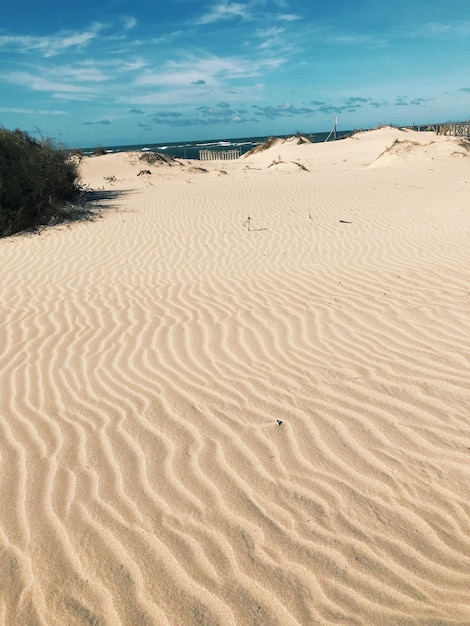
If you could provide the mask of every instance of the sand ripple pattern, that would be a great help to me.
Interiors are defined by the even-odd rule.
[[[385,169],[357,169],[353,173],[275,172],[271,169],[216,177],[215,173],[187,176],[127,194],[120,209],[93,222],[0,241],[1,508],[0,513],[0,625],[233,625],[306,626],[314,624],[470,624],[470,363],[469,218],[452,195],[441,212],[421,199],[419,181],[406,170],[391,180]],[[436,186],[435,203],[444,202]]]

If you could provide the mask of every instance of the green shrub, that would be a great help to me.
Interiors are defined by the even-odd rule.
[[[78,161],[64,149],[56,146],[50,139],[36,140],[21,130],[9,131],[0,127],[0,237],[5,236],[49,222],[59,210],[62,204],[73,197],[78,192]]]

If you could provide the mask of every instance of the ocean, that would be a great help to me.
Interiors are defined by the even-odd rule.
[[[185,142],[163,143],[142,143],[130,145],[104,146],[107,152],[111,153],[120,152],[143,151],[149,151],[167,154],[178,158],[199,159],[199,150],[226,150],[239,148],[242,154],[263,143],[270,137],[267,136],[262,136],[258,137],[236,138],[228,139],[191,141]],[[330,132],[322,132],[318,133],[301,133],[314,143],[320,142],[324,142],[330,134]],[[337,139],[341,139],[351,135],[354,131],[337,131],[336,135]],[[94,147],[82,150],[87,155],[92,154]],[[290,137],[293,135],[275,135],[280,138],[285,138]]]

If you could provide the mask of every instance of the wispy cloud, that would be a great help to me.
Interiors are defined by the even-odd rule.
[[[256,31],[256,35],[261,38],[271,38],[276,37],[281,34],[285,32],[285,29],[281,27],[274,26],[269,28],[260,29]]]
[[[61,81],[55,81],[38,75],[25,72],[11,72],[0,75],[0,78],[2,78],[8,82],[30,88],[35,91],[43,91],[67,93],[71,94],[76,93],[92,92],[91,89],[82,85],[74,84],[67,84]]]
[[[110,80],[110,75],[106,72],[93,64],[84,64],[86,65],[70,66],[59,66],[46,69],[47,68],[41,68],[41,73],[47,72],[49,76],[54,77],[58,80],[63,81],[73,80],[74,82],[85,83],[101,83],[104,81]]]
[[[0,107],[0,113],[4,113],[6,114],[11,113],[29,115],[64,115],[67,113],[62,110],[53,110],[33,109],[13,107]]]
[[[244,5],[237,3],[224,2],[215,6],[208,12],[203,15],[194,21],[196,25],[203,25],[212,24],[216,22],[237,18],[246,19],[250,17],[250,13],[246,5]]]
[[[226,80],[243,79],[258,76],[260,72],[278,67],[283,63],[283,59],[279,57],[271,57],[264,59],[253,60],[236,57],[229,57],[207,56],[206,58],[190,57],[180,61],[169,61],[160,72],[145,71],[134,81],[134,86],[160,87],[179,86],[184,87],[191,84],[196,85],[222,85]]]
[[[302,19],[301,16],[293,14],[280,14],[276,16],[276,19],[282,21],[291,22],[296,21]]]
[[[0,48],[4,48],[23,53],[31,51],[39,51],[45,58],[55,56],[71,48],[82,48],[91,43],[105,27],[102,24],[94,23],[87,30],[81,31],[68,31],[53,35],[40,37],[24,35],[4,35],[0,36]]]
[[[436,22],[431,21],[422,23],[414,27],[408,28],[407,33],[410,36],[414,38],[430,38],[467,37],[470,33],[470,20],[454,20],[446,22],[444,21]]]
[[[278,52],[282,51],[286,56],[292,49],[292,45],[286,44],[285,38],[281,37],[285,32],[284,28],[273,27],[264,31],[260,31],[256,34],[263,41],[256,47],[260,50],[277,50]]]
[[[122,22],[125,29],[128,30],[132,29],[136,27],[138,22],[136,18],[129,16],[127,16],[122,18]]]
[[[0,81],[24,87],[34,91],[50,92],[54,98],[69,100],[89,101],[100,95],[102,97],[106,90],[110,93],[121,89],[120,84],[127,83],[134,74],[146,67],[146,62],[141,59],[130,60],[126,59],[106,59],[97,61],[89,60],[67,65],[63,64],[51,64],[45,61],[38,64],[30,63],[31,71],[18,71],[0,72]]]
[[[349,34],[339,33],[337,34],[332,34],[326,37],[325,38],[325,42],[331,44],[338,45],[351,46],[351,47],[355,46],[382,47],[389,46],[389,41],[386,37],[360,33],[353,33]]]

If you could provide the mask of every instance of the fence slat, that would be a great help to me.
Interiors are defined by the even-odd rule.
[[[199,150],[199,159],[202,161],[225,160],[235,160],[239,158],[241,154],[241,149],[232,149],[230,150]]]

